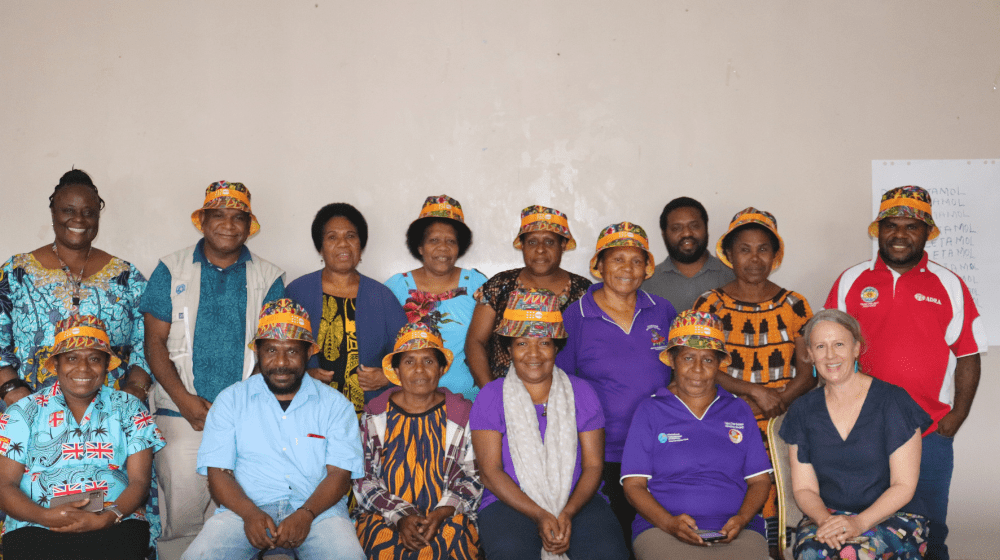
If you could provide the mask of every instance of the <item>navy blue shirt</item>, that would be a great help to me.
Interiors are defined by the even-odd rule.
[[[778,435],[790,445],[798,445],[797,457],[800,463],[811,463],[819,483],[820,496],[827,507],[859,514],[870,506],[891,486],[889,456],[913,437],[918,428],[922,431],[930,426],[931,419],[904,390],[894,385],[873,378],[858,418],[846,440],[842,439],[831,418],[826,405],[824,389],[820,387],[798,398],[790,407]]]
[[[193,261],[201,263],[200,294],[193,344],[193,367],[194,385],[197,395],[212,402],[223,389],[242,380],[245,345],[247,296],[246,263],[252,260],[251,252],[244,246],[236,262],[224,269],[215,266],[205,258],[203,239],[198,242],[194,251]],[[172,322],[171,273],[161,261],[150,278],[140,303],[140,310],[168,323]],[[264,303],[284,297],[284,284],[280,277],[273,283],[264,299]]]

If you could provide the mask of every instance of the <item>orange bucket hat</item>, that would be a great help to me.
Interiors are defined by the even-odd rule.
[[[538,231],[547,231],[552,232],[567,239],[566,251],[575,249],[577,244],[570,231],[567,217],[565,213],[555,209],[538,205],[533,205],[523,209],[521,213],[521,224],[518,232],[513,242],[513,248],[522,250],[521,236],[526,233]]]
[[[244,184],[236,182],[219,181],[211,184],[206,190],[206,196],[202,207],[192,213],[191,218],[194,225],[199,231],[203,231],[202,225],[204,210],[210,209],[231,208],[240,210],[249,214],[251,219],[250,236],[256,235],[260,228],[259,222],[251,210],[251,194]]]
[[[780,266],[783,258],[784,244],[782,238],[778,233],[776,219],[773,214],[753,207],[749,207],[736,213],[730,223],[727,232],[721,236],[717,243],[716,250],[717,257],[728,267],[733,268],[732,264],[726,256],[723,248],[724,240],[737,229],[743,226],[754,224],[762,226],[772,233],[778,240],[779,247],[772,264],[772,272]]]
[[[606,249],[617,247],[637,247],[646,252],[647,256],[645,271],[645,278],[649,279],[655,272],[655,266],[654,257],[649,248],[648,237],[645,231],[640,226],[627,222],[623,222],[610,225],[600,232],[595,253],[590,262],[590,270],[595,277],[600,279],[601,275],[597,268],[599,254]]]
[[[400,379],[392,367],[392,355],[422,349],[437,349],[444,354],[446,360],[445,373],[449,369],[454,357],[452,352],[443,346],[443,339],[437,329],[424,323],[410,323],[403,326],[399,332],[394,345],[394,350],[383,358],[382,365],[383,372],[392,384],[401,385]]]
[[[683,346],[698,349],[710,349],[721,353],[725,356],[720,363],[720,369],[728,366],[731,362],[731,357],[725,346],[725,336],[723,322],[719,317],[711,313],[691,310],[684,310],[671,323],[668,337],[667,348],[659,354],[659,359],[665,364],[672,367],[669,350],[674,347]]]
[[[108,372],[120,366],[121,360],[111,348],[105,325],[99,318],[89,315],[74,315],[57,322],[54,343],[50,354],[44,362],[44,368],[55,374],[55,357],[60,354],[82,349],[96,349],[109,354]]]
[[[282,298],[268,303],[262,307],[255,337],[247,346],[252,350],[256,350],[255,342],[261,339],[284,340],[299,340],[310,344],[309,357],[321,350],[313,337],[309,315],[303,307],[289,298]]]
[[[917,219],[926,223],[929,227],[928,241],[933,240],[939,236],[940,232],[933,219],[932,215],[930,194],[923,188],[916,186],[904,186],[891,189],[882,195],[878,214],[875,220],[868,226],[868,234],[872,237],[878,237],[879,222],[885,218],[896,217]]]

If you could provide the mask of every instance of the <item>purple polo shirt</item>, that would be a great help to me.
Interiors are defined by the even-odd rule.
[[[665,387],[640,404],[631,425],[622,460],[621,479],[631,476],[647,477],[650,494],[672,515],[687,514],[693,517],[699,528],[705,530],[718,530],[741,508],[748,487],[746,479],[772,470],[757,424],[748,404],[719,387],[716,398],[701,419],[697,418],[683,402]],[[633,538],[653,526],[638,514],[633,523]]]
[[[556,356],[556,363],[560,368],[589,382],[596,390],[606,417],[605,461],[619,463],[633,414],[640,401],[668,384],[671,378],[671,368],[659,361],[659,353],[666,348],[670,325],[677,313],[669,301],[641,290],[637,292],[636,308],[631,329],[627,333],[596,304],[593,293],[604,284],[600,283],[591,286],[583,297],[569,306],[562,314],[568,337],[567,346]]]
[[[489,383],[481,389],[472,407],[469,418],[469,425],[472,430],[491,430],[499,432],[502,437],[502,460],[504,472],[510,476],[516,484],[520,485],[510,453],[503,403],[503,377]],[[576,415],[577,431],[581,433],[603,428],[605,419],[597,396],[589,384],[571,375],[569,377],[574,394]],[[542,415],[544,409],[543,405],[535,405],[541,435],[544,442],[547,423],[547,417]],[[572,480],[573,489],[582,473],[582,452],[578,444],[576,463]],[[499,499],[485,488],[480,507],[480,511]]]

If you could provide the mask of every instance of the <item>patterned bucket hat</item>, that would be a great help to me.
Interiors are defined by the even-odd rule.
[[[550,231],[567,239],[566,251],[576,249],[576,242],[570,232],[567,215],[560,211],[552,208],[537,205],[533,205],[523,209],[521,213],[521,224],[518,232],[513,242],[513,248],[522,250],[521,236],[526,233],[538,231]]]
[[[250,236],[254,235],[261,229],[257,219],[251,210],[251,194],[244,184],[236,182],[219,181],[211,184],[206,190],[206,196],[202,207],[192,213],[191,219],[197,229],[202,232],[202,222],[204,210],[208,209],[229,208],[237,209],[249,213],[251,219]]]
[[[454,227],[463,229],[471,235],[471,231],[464,221],[464,213],[459,201],[444,194],[437,196],[431,196],[427,197],[422,207],[417,219],[410,224],[409,230],[411,230],[421,224],[424,220],[435,219],[446,219],[455,222]],[[408,230],[408,237],[413,235]]]
[[[262,307],[255,337],[247,346],[252,350],[256,350],[255,344],[256,340],[264,339],[281,340],[298,340],[310,343],[309,356],[321,351],[312,334],[311,324],[308,312],[299,304],[288,298],[282,298],[268,303]]]
[[[443,340],[438,330],[432,326],[422,323],[408,323],[401,328],[394,345],[394,350],[383,358],[382,363],[383,372],[392,384],[401,385],[400,379],[392,367],[392,355],[404,352],[425,349],[436,349],[442,352],[446,358],[445,373],[450,367],[454,358],[453,353],[443,345]]]
[[[605,249],[617,247],[638,247],[647,253],[647,258],[645,270],[645,279],[649,278],[654,274],[655,268],[654,256],[649,248],[648,237],[643,229],[639,226],[629,222],[623,222],[607,226],[599,234],[595,253],[590,262],[590,270],[595,277],[600,279],[601,275],[597,268],[599,254]]]
[[[728,268],[734,267],[723,251],[723,241],[738,228],[751,224],[756,224],[762,226],[775,235],[779,243],[779,247],[772,264],[772,272],[780,266],[783,258],[784,246],[783,240],[778,233],[776,219],[773,214],[753,207],[749,207],[736,213],[730,223],[727,232],[721,236],[717,243],[716,250],[716,255]]]
[[[567,338],[569,334],[565,330],[557,296],[549,290],[536,290],[514,289],[511,294],[500,323],[494,331],[497,335],[515,338],[519,337],[540,338]]]
[[[674,347],[685,346],[692,348],[714,350],[721,353],[725,356],[720,363],[720,368],[726,368],[731,362],[731,357],[725,346],[725,337],[723,324],[720,318],[712,313],[689,310],[684,310],[671,323],[667,348],[659,354],[659,359],[667,365],[672,367],[669,350]]]
[[[920,220],[926,223],[930,228],[928,240],[934,240],[941,233],[932,218],[931,197],[926,190],[917,186],[905,186],[892,189],[882,195],[878,214],[875,220],[868,226],[868,234],[872,237],[878,237],[878,223],[885,218],[893,217],[910,218]]]
[[[76,350],[93,348],[108,353],[110,357],[107,370],[113,370],[121,365],[121,360],[111,348],[105,325],[99,318],[89,315],[74,315],[57,322],[54,343],[49,356],[44,363],[44,368],[55,375],[55,356]]]

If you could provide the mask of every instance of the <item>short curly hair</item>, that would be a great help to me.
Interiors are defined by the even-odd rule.
[[[317,251],[322,251],[323,231],[327,223],[335,217],[342,217],[350,221],[357,231],[359,237],[361,250],[365,249],[368,238],[368,225],[362,213],[349,203],[339,202],[329,204],[321,208],[317,213],[312,223],[311,232],[314,245]]]
[[[472,232],[464,223],[451,219],[436,217],[426,217],[413,221],[408,228],[406,234],[406,241],[407,247],[411,255],[418,261],[422,260],[419,250],[425,239],[426,230],[435,223],[439,223],[451,226],[455,229],[459,249],[458,258],[462,257],[467,251],[472,243]]]

